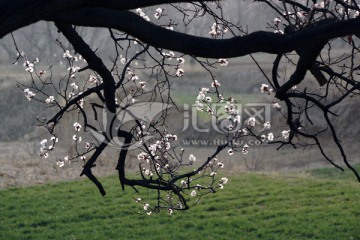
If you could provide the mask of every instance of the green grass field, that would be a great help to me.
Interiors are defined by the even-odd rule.
[[[353,240],[360,239],[360,185],[352,178],[333,180],[325,177],[328,170],[324,170],[321,178],[314,177],[255,174],[242,174],[229,176],[229,182],[224,189],[212,195],[208,195],[200,202],[189,210],[184,212],[175,212],[171,217],[164,213],[149,216],[137,214],[142,207],[132,199],[138,196],[130,187],[125,192],[121,191],[116,177],[107,177],[102,179],[109,195],[103,198],[89,181],[85,180],[22,188],[14,188],[0,191],[0,239],[139,239],[293,239],[316,239]]]

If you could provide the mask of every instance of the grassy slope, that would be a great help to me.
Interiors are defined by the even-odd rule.
[[[125,192],[120,191],[115,177],[103,178],[104,184],[107,188],[109,194],[104,198],[100,197],[92,184],[87,181],[80,181],[61,183],[50,185],[11,189],[0,191],[0,239],[171,239],[317,239],[360,239],[360,210],[359,205],[360,185],[352,180],[336,180],[266,175],[244,174],[239,176],[231,176],[228,184],[221,192],[207,197],[196,206],[183,213],[176,212],[171,218],[166,214],[146,216],[135,214],[142,207],[135,204],[133,199],[134,193],[130,188]]]

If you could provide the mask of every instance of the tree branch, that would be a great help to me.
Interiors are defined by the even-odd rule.
[[[84,57],[88,63],[90,69],[97,72],[102,78],[104,86],[103,86],[105,102],[107,107],[110,112],[114,113],[116,112],[115,95],[115,81],[110,71],[106,67],[102,60],[97,56],[78,34],[71,26],[67,24],[55,23],[56,26],[64,35],[72,45],[76,51]]]
[[[60,12],[64,12],[83,7],[93,6],[111,9],[124,10],[139,8],[160,4],[164,4],[186,2],[190,2],[192,1],[180,0],[104,0],[60,0],[62,1],[54,0],[34,0],[30,1],[26,0],[2,0],[0,3],[0,8],[3,12],[0,16],[0,38],[18,29],[42,20]],[[200,0],[196,2],[205,2],[204,0]]]
[[[226,57],[226,58],[243,56],[251,53],[262,52],[274,54],[286,53],[307,45],[311,42],[320,42],[327,41],[331,39],[348,35],[359,31],[360,23],[360,18],[331,22],[318,26],[303,29],[288,35],[262,31],[258,31],[244,36],[239,36],[228,39],[212,39],[201,37],[193,36],[169,30],[149,22],[145,20],[136,14],[128,11],[118,11],[99,8],[81,8],[81,9],[65,12],[47,19],[51,21],[56,21],[83,26],[113,28],[127,33],[154,47],[163,48],[201,57],[216,58]]]

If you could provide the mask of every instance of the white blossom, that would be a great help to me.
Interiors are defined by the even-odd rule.
[[[79,142],[83,141],[82,140],[82,137],[81,136],[73,135],[73,140]]]
[[[173,213],[173,209],[169,208],[168,210],[168,214],[171,216]]]
[[[273,103],[272,106],[273,107],[279,110],[281,109],[281,105],[278,103]]]
[[[141,88],[144,88],[146,83],[147,82],[141,81],[139,83]]]
[[[279,25],[277,24],[281,23],[281,19],[276,17],[277,18],[274,18],[273,22],[275,25]]]
[[[65,163],[64,162],[64,161],[60,159],[59,160],[58,159],[56,163],[59,167],[63,167]]]
[[[203,101],[206,97],[204,93],[201,91],[200,91],[197,97],[197,100]]]
[[[69,50],[66,50],[63,54],[63,58],[66,58],[70,59],[74,56],[71,55]]]
[[[220,66],[227,66],[228,64],[228,60],[226,59],[220,58],[219,60]]]
[[[40,143],[42,147],[42,148],[46,148],[47,139],[43,139]]]
[[[192,153],[189,157],[190,164],[193,164],[196,160],[196,158]]]
[[[80,108],[83,108],[84,102],[84,98],[82,98],[77,102]],[[79,93],[79,96],[81,93],[83,92]]]
[[[131,80],[131,81],[135,81],[139,79],[137,75],[133,74],[132,73]]]
[[[91,75],[90,75],[88,80],[90,83],[91,84],[98,84],[102,82],[95,76]]]
[[[184,73],[184,70],[180,68],[179,67],[176,71],[175,76],[178,77],[182,77]]]
[[[324,1],[323,1],[319,3],[315,3],[314,6],[314,8],[324,8],[325,6],[325,5]]]
[[[71,98],[76,95],[74,92],[70,92],[69,94],[69,98]]]
[[[210,92],[209,91],[209,88],[201,88],[200,91],[205,94],[206,93]]]
[[[187,186],[187,181],[183,180],[182,179],[180,183],[181,185],[182,186]]]
[[[49,96],[45,101],[47,104],[52,103],[54,100],[54,96]]]
[[[355,18],[359,17],[360,13],[359,11],[356,11],[353,17]]]
[[[256,123],[256,119],[253,117],[249,118],[247,121],[247,125],[252,126],[250,127],[254,127]]]
[[[34,68],[32,67],[28,67],[24,70],[30,73],[33,73],[34,72]]]
[[[163,9],[161,8],[157,8],[155,13],[154,16],[154,17],[158,19],[161,15],[163,11]]]
[[[266,92],[270,89],[269,88],[267,84],[262,84],[260,88],[261,92],[262,93]]]
[[[138,160],[144,160],[148,157],[147,153],[143,152],[141,152],[141,153],[137,155]]]
[[[196,101],[195,106],[198,111],[204,110],[203,109],[204,105],[198,101]]]
[[[163,52],[162,55],[163,53],[164,57],[168,58],[169,62],[170,61],[175,57],[175,53],[173,51],[169,51],[168,53]]]
[[[261,135],[261,137],[260,137],[262,142],[264,142],[267,138],[267,136],[265,135]]]
[[[274,137],[273,133],[268,133],[267,138],[269,141],[273,141],[274,139]]]
[[[149,207],[149,204],[147,203],[145,203],[143,208],[144,208],[145,211],[147,211]]]
[[[223,162],[218,162],[217,164],[219,168],[224,168],[224,166]]]
[[[249,147],[246,143],[243,147],[242,152],[243,154],[247,154],[248,152]]]
[[[290,131],[291,130],[283,130],[282,132],[282,136],[286,139],[289,137]]]
[[[225,34],[228,30],[229,29],[225,28],[222,30],[220,25],[216,23],[213,23],[212,27],[211,25],[211,32],[210,30],[209,35],[213,36],[211,37],[216,37],[216,36]]]
[[[183,65],[185,63],[185,59],[181,57],[179,58],[177,58],[178,63],[179,65]]]
[[[192,190],[191,192],[191,196],[194,197],[197,195],[196,190]]]
[[[79,71],[77,70],[80,70],[80,67],[76,66],[72,66],[74,67],[70,67],[67,69],[68,71],[71,70],[71,73],[75,73]]]
[[[264,126],[264,130],[270,129],[270,125],[271,127],[270,122],[266,122],[262,125]]]
[[[28,89],[24,89],[25,96],[30,102],[31,100],[36,94],[31,91],[27,88]]]
[[[148,176],[153,176],[153,174],[151,170],[150,169],[146,169],[144,172],[145,175]]]
[[[75,129],[75,131],[80,131],[82,127],[80,123],[76,122],[73,124],[73,125]]]
[[[219,80],[214,80],[211,84],[212,87],[219,87],[220,85],[221,84],[217,81]]]
[[[228,178],[224,177],[222,177],[220,181],[222,184],[227,184],[228,180]]]

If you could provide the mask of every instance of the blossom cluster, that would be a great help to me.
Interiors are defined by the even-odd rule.
[[[217,23],[213,23],[213,25],[211,27],[211,32],[210,30],[209,35],[213,37],[214,38],[216,38],[218,36],[222,36],[228,32],[228,28],[227,27]]]
[[[275,92],[273,89],[269,89],[269,86],[266,84],[262,84],[260,88],[261,93],[266,93],[270,95],[270,93],[274,93]],[[283,130],[281,133],[282,137],[286,140],[290,135],[290,130]],[[269,133],[267,137],[263,135],[261,137],[262,140],[267,138],[269,141],[273,141],[274,140],[274,136],[273,133]],[[280,111],[281,109],[281,105],[277,102],[273,102],[272,105],[272,107]],[[265,126],[266,122],[264,125],[264,130],[269,129],[270,129],[270,124]],[[254,121],[251,123],[254,124]]]
[[[53,150],[55,148],[55,144],[58,142],[58,138],[54,136],[52,136],[49,141],[46,139],[41,140],[40,145],[40,156],[44,156],[42,157],[47,158],[49,157],[49,152]]]
[[[176,184],[176,188],[187,195],[191,198],[188,200],[195,199],[195,204],[204,194],[213,193],[218,189],[223,189],[228,182],[229,181],[227,177],[223,177],[217,178],[218,170],[224,168],[224,163],[220,161],[215,157],[204,166],[195,170],[191,177],[182,178],[177,180]],[[176,168],[173,163],[168,162],[163,166],[165,158],[161,158],[158,153],[154,158],[155,152],[150,153],[142,152],[138,154],[138,158],[141,164],[146,163],[151,164],[155,162],[153,170],[148,168],[142,168],[142,174],[146,177],[153,179],[157,179],[160,175],[162,179],[166,173],[172,178],[176,178],[177,176]],[[168,190],[163,198],[163,205],[160,206],[156,203],[152,204],[150,198],[144,199],[140,197],[134,198],[135,202],[139,203],[142,207],[144,211],[144,214],[150,215],[154,212],[160,211],[159,207],[166,208],[169,215],[171,216],[176,209],[183,209],[183,203],[181,199],[176,198],[175,194]],[[185,161],[183,154],[179,162],[179,163],[189,167],[195,164],[197,159],[193,153],[188,156],[188,161]],[[201,184],[197,183],[197,180],[204,177],[210,178],[209,185]],[[151,151],[155,151],[155,146],[151,146]],[[159,148],[160,143],[157,143],[156,148]],[[180,152],[184,153],[183,148]],[[170,138],[174,138],[174,136],[170,136]]]

